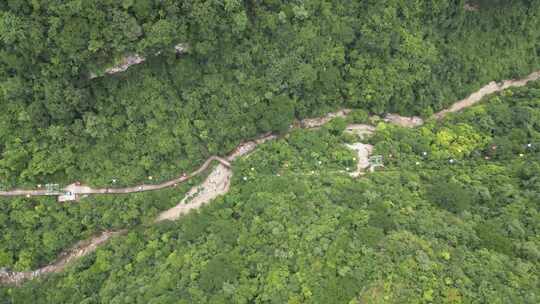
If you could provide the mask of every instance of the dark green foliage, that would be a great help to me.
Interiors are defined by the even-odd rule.
[[[515,1],[501,9],[481,9],[475,12],[464,11],[464,1],[305,1],[301,3],[285,1],[90,1],[9,2],[0,7],[0,176],[0,182],[9,186],[33,186],[38,183],[82,181],[96,185],[107,185],[114,176],[124,184],[140,181],[150,174],[159,181],[191,169],[211,155],[227,153],[242,140],[269,131],[285,131],[295,117],[317,115],[342,106],[364,109],[377,114],[392,111],[428,115],[490,81],[524,75],[538,67],[539,1]],[[88,75],[93,72],[101,75],[106,68],[120,61],[124,55],[135,53],[149,57],[145,63],[120,74],[89,80]],[[178,42],[188,46],[185,54],[176,56],[173,48]],[[522,111],[517,115],[525,120],[535,118]],[[354,118],[360,123],[366,117],[360,112]]]
[[[228,255],[221,254],[214,257],[209,261],[204,270],[202,270],[200,279],[201,287],[206,293],[218,293],[223,287],[224,283],[233,284],[238,280],[239,271],[233,266],[241,256],[233,256],[229,257]]]
[[[505,235],[506,233],[495,224],[492,222],[485,223],[479,223],[476,228],[476,232],[481,241],[481,246],[490,249],[507,255],[511,255],[515,252],[513,249],[512,240]]]
[[[455,213],[460,213],[470,208],[474,198],[473,193],[457,182],[453,181],[446,181],[438,180],[428,190],[428,199],[440,207]]]

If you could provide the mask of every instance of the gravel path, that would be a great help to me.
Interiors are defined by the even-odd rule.
[[[529,82],[540,79],[540,71],[536,71],[521,79],[506,80],[502,82],[498,83],[494,81],[491,82],[467,97],[454,103],[448,108],[434,114],[432,118],[439,120],[445,117],[449,113],[458,112],[479,102],[486,96],[495,93],[499,92],[512,87],[520,87],[524,86]],[[421,125],[425,122],[419,117],[415,116],[409,117],[401,116],[398,114],[389,114],[385,117],[385,121],[399,125],[403,127],[416,127]]]
[[[497,83],[493,81],[476,92],[470,95],[466,98],[459,101],[453,104],[450,108],[446,109],[434,114],[433,117],[437,119],[441,119],[447,115],[448,113],[452,113],[460,111],[465,108],[469,107],[479,102],[484,97],[491,94],[507,89],[511,87],[520,87],[524,86],[529,82],[540,79],[540,71],[537,71],[530,74],[526,77],[522,79],[514,80],[506,80],[501,83]]]
[[[56,193],[48,194],[46,190],[26,190],[18,189],[7,191],[0,191],[0,196],[20,196],[24,195],[37,196],[50,195],[57,196],[62,193],[69,192],[78,195],[103,194],[125,194],[159,190],[177,185],[177,184],[182,183],[200,174],[210,166],[213,161],[217,161],[226,166],[230,166],[229,161],[217,156],[212,156],[205,161],[198,169],[189,174],[184,174],[174,179],[158,184],[141,184],[134,186],[122,188],[99,188],[95,189],[84,185],[73,183],[61,189],[60,193]]]
[[[120,230],[118,231],[105,231],[100,234],[89,239],[80,242],[70,249],[63,252],[56,261],[48,265],[33,271],[13,272],[0,269],[0,284],[15,284],[17,285],[25,281],[39,276],[45,274],[63,271],[69,263],[82,257],[96,250],[98,246],[104,243],[114,236],[125,234],[127,230]]]

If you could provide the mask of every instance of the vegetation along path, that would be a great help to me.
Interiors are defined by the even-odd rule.
[[[249,141],[239,145],[226,160],[218,156],[212,156],[206,160],[204,164],[198,169],[191,173],[159,184],[142,184],[130,187],[120,188],[104,188],[94,189],[90,187],[74,183],[57,192],[52,192],[42,189],[27,190],[17,189],[6,191],[0,191],[0,196],[23,196],[58,195],[68,192],[77,195],[104,194],[125,194],[146,191],[153,191],[171,187],[188,180],[193,177],[198,175],[209,167],[213,160],[217,160],[226,167],[230,167],[230,161],[237,157],[246,153],[241,150],[251,150],[256,141]],[[449,108],[434,114],[432,118],[442,119],[446,114],[459,111],[465,108],[473,105],[480,101],[484,96],[498,92],[511,87],[520,87],[526,85],[528,82],[540,79],[540,71],[535,71],[523,79],[513,80],[506,80],[500,83],[491,82],[466,98],[455,103]],[[300,127],[305,128],[317,128],[336,117],[345,117],[351,110],[345,109],[334,113],[330,113],[323,117],[319,118],[305,119],[300,122]],[[397,114],[388,114],[385,118],[386,122],[393,123],[405,127],[415,127],[424,124],[422,118],[414,116],[412,117],[404,117]],[[265,134],[262,138],[275,135],[269,134]]]
[[[192,188],[181,202],[174,207],[159,214],[155,221],[174,220],[193,209],[197,208],[219,196],[228,192],[232,175],[231,164],[234,160],[251,152],[260,144],[279,137],[275,134],[268,133],[257,139],[242,143],[225,158],[213,156],[206,160],[202,166],[190,174],[156,185],[141,185],[124,188],[115,188],[93,189],[89,187],[73,184],[63,189],[78,194],[121,194],[157,190],[172,186],[185,181],[203,172],[215,161],[219,162],[202,184]],[[26,280],[34,278],[43,274],[60,272],[71,262],[94,251],[100,245],[115,236],[125,234],[125,230],[119,231],[106,231],[88,240],[79,242],[77,245],[61,254],[57,261],[34,271],[14,272],[0,269],[0,284],[19,284]],[[449,108],[432,115],[436,119],[441,119],[449,113],[456,112],[475,104],[487,95],[498,92],[511,87],[525,86],[528,82],[540,79],[540,71],[537,71],[522,79],[516,80],[507,80],[500,83],[491,82],[466,98],[455,103]],[[317,128],[337,117],[346,117],[351,110],[345,109],[334,113],[329,113],[323,117],[302,120],[299,124],[301,128]],[[423,124],[423,120],[419,117],[405,117],[395,114],[389,114],[385,117],[385,121],[406,127],[415,127]],[[352,174],[357,177],[362,174],[362,170],[366,169],[367,158],[371,150],[370,146],[359,143],[349,146],[358,151],[358,170]],[[0,196],[35,195],[47,195],[46,190],[14,190],[10,191],[1,191]],[[372,127],[364,125],[351,125],[346,128],[353,132],[358,131],[368,134],[374,131]]]

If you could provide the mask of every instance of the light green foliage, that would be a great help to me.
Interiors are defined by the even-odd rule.
[[[431,150],[435,152],[443,150],[447,156],[460,157],[471,154],[476,149],[484,147],[491,139],[488,135],[482,135],[475,133],[475,130],[471,126],[464,124],[458,124],[448,128],[443,128],[436,133],[434,142]]]

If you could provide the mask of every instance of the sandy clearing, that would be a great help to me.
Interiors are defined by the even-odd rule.
[[[166,220],[176,220],[182,215],[188,213],[191,209],[196,209],[220,196],[228,192],[230,185],[230,180],[232,176],[232,170],[220,163],[210,174],[201,185],[198,185],[192,188],[181,201],[181,202],[174,207],[161,213],[156,219],[155,222],[160,222]]]
[[[327,123],[331,120],[338,117],[344,118],[353,110],[349,109],[343,109],[336,112],[333,112],[326,115],[322,117],[316,118],[310,118],[304,119],[300,122],[300,126],[303,128],[316,128],[321,126]]]
[[[357,167],[355,171],[349,174],[353,177],[357,177],[364,174],[366,169],[370,167],[369,158],[372,153],[374,147],[370,144],[358,143],[351,144],[346,145],[348,148],[357,152]]]
[[[424,122],[422,118],[416,116],[408,117],[402,116],[398,114],[392,113],[385,115],[384,121],[390,123],[403,127],[412,128],[417,127],[423,125]]]

